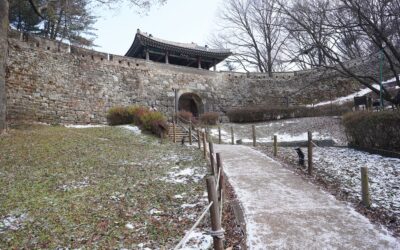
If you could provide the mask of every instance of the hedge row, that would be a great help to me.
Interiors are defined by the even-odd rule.
[[[292,118],[307,117],[328,116],[326,115],[335,116],[339,116],[344,114],[352,110],[352,103],[347,103],[342,105],[329,105],[314,107],[296,106],[298,107],[264,107],[256,106],[229,110],[227,113],[228,119],[232,122],[242,123],[267,121],[281,119]]]
[[[370,112],[363,111],[365,112],[355,112],[349,113],[343,116],[343,122],[350,145],[366,148],[387,150],[400,152],[400,112],[396,111]]]
[[[167,121],[164,115],[160,112],[154,111],[150,111],[148,108],[139,106],[130,106],[126,107],[118,106],[112,108],[108,110],[107,116],[107,120],[110,125],[134,124],[157,135],[161,137],[161,136],[167,132],[168,126]]]

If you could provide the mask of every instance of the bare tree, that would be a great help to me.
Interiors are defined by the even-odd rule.
[[[214,38],[213,44],[220,47],[228,47],[234,51],[233,61],[240,65],[244,70],[249,71],[249,68],[255,68],[260,72],[265,72],[272,76],[272,73],[278,65],[280,61],[280,52],[283,47],[288,34],[282,25],[282,16],[279,10],[276,0],[228,0],[221,13],[221,31],[219,35]]]
[[[386,63],[389,67],[391,73],[396,79],[397,85],[400,86],[398,72],[400,64],[400,55],[398,49],[399,34],[397,25],[400,17],[396,11],[399,9],[399,0],[387,0],[383,1],[371,0],[336,0],[332,1],[322,0],[313,0],[309,1],[295,0],[289,5],[285,2],[278,0],[283,12],[292,23],[291,33],[298,36],[291,36],[299,40],[300,47],[295,58],[312,66],[321,66],[338,71],[344,76],[353,78],[376,93],[380,91],[372,84],[380,82],[377,72],[361,73],[354,69],[347,61],[354,58],[365,57],[369,60],[378,62],[378,58],[380,50],[384,55]],[[383,97],[388,101],[399,104],[399,101],[383,87]],[[317,55],[318,61],[312,60],[302,55]]]

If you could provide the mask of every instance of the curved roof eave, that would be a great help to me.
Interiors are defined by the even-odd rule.
[[[130,48],[126,54],[126,56],[132,55],[142,46],[150,46],[161,49],[166,50],[183,53],[186,54],[190,54],[198,56],[205,56],[215,58],[221,60],[221,61],[233,54],[228,50],[214,50],[205,48],[203,49],[193,48],[189,48],[175,44],[172,42],[164,41],[160,41],[151,37],[144,35],[141,33],[137,33],[133,42]]]

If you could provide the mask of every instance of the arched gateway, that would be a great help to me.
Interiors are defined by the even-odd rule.
[[[180,96],[178,102],[178,110],[181,111],[187,111],[192,112],[193,116],[197,117],[201,114],[204,113],[204,105],[202,100],[197,94],[193,93],[185,93],[181,95]]]

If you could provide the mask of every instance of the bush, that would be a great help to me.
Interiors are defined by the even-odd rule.
[[[119,107],[114,107],[109,110],[107,116],[108,123],[111,125],[134,124],[159,136],[165,134],[168,128],[168,125],[165,117],[162,113],[150,111],[147,107],[135,106],[124,107],[118,106]]]
[[[160,137],[166,133],[168,129],[168,125],[166,117],[160,112],[153,111],[149,111],[142,116],[142,120],[143,126],[146,130],[150,131],[154,134],[158,135]]]
[[[349,113],[343,116],[343,122],[350,145],[366,148],[387,150],[400,152],[400,112],[393,111],[373,112],[368,112],[364,111],[362,112],[355,112]]]
[[[143,117],[147,114],[151,112],[148,108],[144,107],[139,107],[135,109],[134,109],[132,114],[133,116],[133,120],[136,125],[140,126],[144,124],[143,119]]]
[[[151,128],[151,123],[154,121],[166,121],[166,119],[164,115],[162,113],[158,112],[149,112],[151,111],[144,113],[141,117],[141,123],[145,129],[150,130]]]
[[[154,134],[160,137],[164,137],[166,134],[168,130],[168,123],[165,121],[167,120],[152,120],[151,122],[150,120],[148,126],[150,131]]]
[[[108,110],[107,115],[106,117],[109,124],[112,125],[116,125],[129,124],[133,122],[133,118],[129,113],[127,109],[127,108],[119,106],[115,107],[113,107]]]
[[[219,119],[219,114],[215,112],[206,112],[202,114],[201,113],[199,120],[200,118],[200,122],[205,125],[216,125]]]

